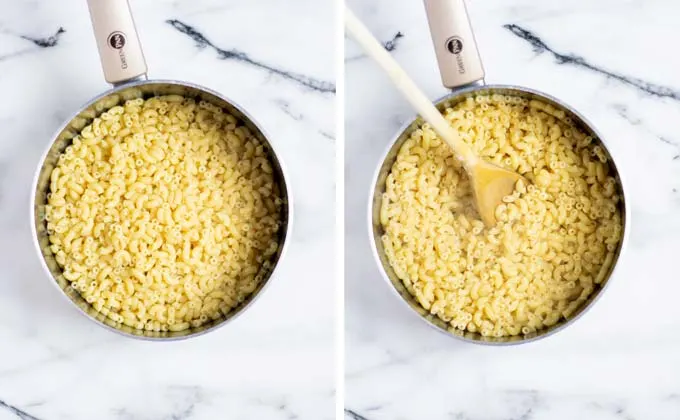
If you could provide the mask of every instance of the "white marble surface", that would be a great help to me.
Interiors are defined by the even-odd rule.
[[[334,417],[334,270],[334,86],[332,4],[329,0],[250,1],[220,0],[131,0],[152,78],[184,79],[216,89],[248,109],[272,135],[272,141],[289,169],[296,206],[296,220],[289,251],[277,276],[261,298],[235,322],[212,334],[187,341],[167,344],[140,342],[115,335],[89,322],[59,297],[40,267],[32,245],[29,228],[29,189],[38,160],[60,122],[93,96],[107,89],[101,72],[85,0],[52,1],[0,0],[0,90],[5,100],[0,101],[0,420],[113,420],[330,419]],[[191,26],[211,43],[201,47],[180,23]],[[246,55],[229,56],[233,48]],[[47,39],[63,28],[57,39]]]
[[[346,343],[346,418],[351,419],[386,420],[520,420],[634,420],[643,419],[668,420],[680,418],[680,320],[678,261],[680,246],[680,94],[679,59],[668,49],[680,35],[678,3],[670,0],[571,0],[474,0],[469,6],[489,82],[530,86],[556,96],[577,108],[600,129],[628,181],[633,223],[627,255],[608,290],[594,308],[571,327],[546,340],[518,347],[490,348],[460,343],[432,330],[405,309],[381,279],[370,252],[366,228],[366,212],[369,183],[381,154],[402,123],[414,114],[406,103],[351,40],[347,42],[346,99]],[[379,38],[385,42],[402,33],[393,54],[433,99],[447,93],[440,85],[421,1],[395,3],[390,0],[349,0],[350,4]],[[537,36],[533,44],[518,35],[521,27]]]

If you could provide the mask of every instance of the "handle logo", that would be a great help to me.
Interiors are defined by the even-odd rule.
[[[461,38],[455,36],[450,38],[446,41],[446,44],[447,50],[453,54],[459,54],[462,52],[463,46],[463,42]]]
[[[446,42],[446,46],[447,50],[455,56],[458,73],[462,75],[466,73],[466,69],[464,61],[460,54],[463,49],[463,41],[460,37],[454,36],[449,38]]]
[[[111,48],[119,50],[123,48],[125,46],[126,42],[126,37],[124,33],[122,32],[117,31],[110,34],[107,40],[108,44]]]

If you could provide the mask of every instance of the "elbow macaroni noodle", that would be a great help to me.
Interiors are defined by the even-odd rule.
[[[409,291],[424,308],[456,328],[490,337],[500,337],[531,333],[570,317],[589,297],[607,275],[622,237],[623,224],[619,204],[621,198],[616,179],[611,175],[606,154],[561,111],[539,101],[499,95],[479,95],[446,109],[445,116],[459,134],[481,157],[522,174],[530,183],[518,182],[514,193],[506,197],[496,210],[497,226],[486,228],[475,211],[469,180],[450,149],[426,123],[414,131],[402,146],[387,178],[379,219],[385,232],[381,240],[390,265]]]
[[[66,278],[88,303],[114,321],[135,328],[153,331],[179,331],[201,325],[226,314],[253,292],[262,280],[260,273],[270,267],[269,258],[277,252],[282,203],[272,167],[262,144],[233,116],[211,104],[171,95],[146,99],[133,99],[102,114],[86,127],[61,156],[52,174],[45,216],[52,251]]]

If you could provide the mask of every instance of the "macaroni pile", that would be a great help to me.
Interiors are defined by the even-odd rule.
[[[484,95],[468,99],[445,111],[445,116],[466,143],[485,159],[522,174],[530,183],[519,181],[514,192],[496,210],[497,226],[486,228],[475,211],[471,188],[465,173],[450,149],[426,123],[416,130],[402,146],[387,178],[380,216],[385,233],[381,239],[389,262],[410,293],[429,311],[454,327],[488,337],[499,337],[530,333],[555,324],[578,309],[604,279],[622,237],[622,217],[618,205],[620,197],[616,179],[611,175],[604,150],[574,125],[564,112],[538,101],[499,95]]]
[[[63,270],[63,275],[88,303],[115,322],[146,331],[178,331],[199,326],[228,312],[252,293],[261,281],[262,271],[269,267],[268,259],[277,251],[281,201],[271,166],[262,144],[231,115],[211,104],[173,95],[130,100],[105,112],[86,127],[61,156],[51,175],[51,185],[45,217],[52,251]]]

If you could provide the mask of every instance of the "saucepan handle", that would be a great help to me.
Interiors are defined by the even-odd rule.
[[[105,78],[107,82],[116,85],[146,76],[147,67],[128,1],[124,0],[87,0],[94,32]]]
[[[425,7],[443,84],[448,88],[452,89],[479,81],[483,81],[485,75],[481,59],[474,36],[464,0],[424,0]]]

